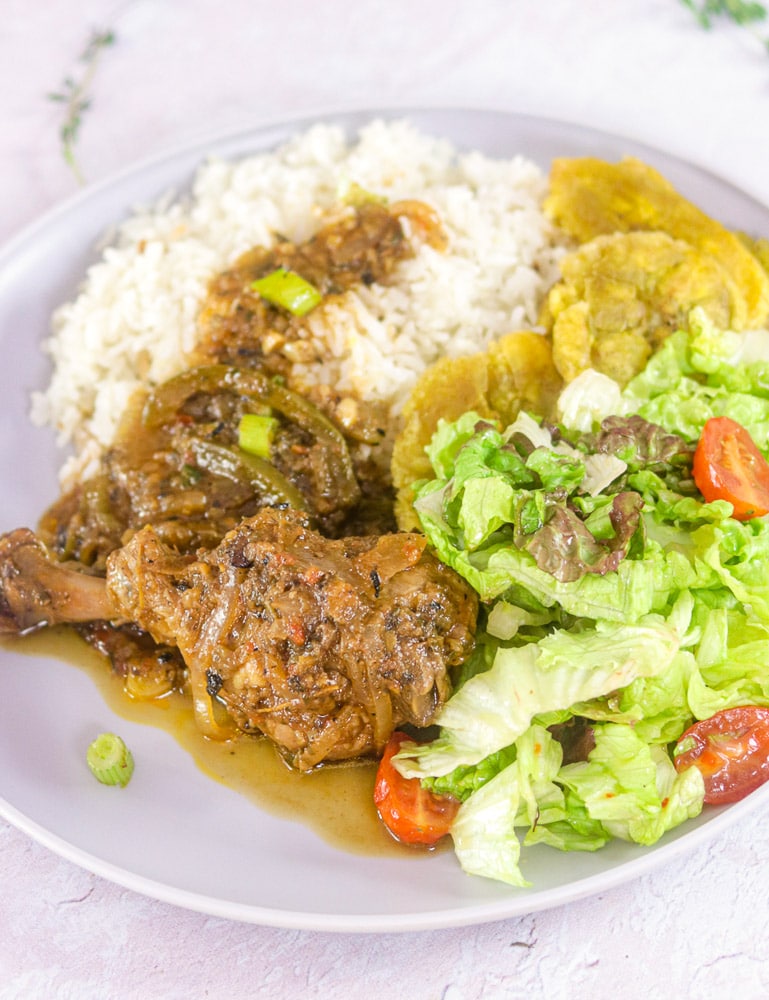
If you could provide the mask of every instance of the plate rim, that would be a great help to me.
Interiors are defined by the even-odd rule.
[[[0,796],[0,818],[56,855],[86,871],[147,898],[202,914],[249,924],[285,929],[343,934],[407,933],[468,927],[519,917],[569,904],[618,887],[643,876],[710,842],[735,825],[735,815],[725,809],[701,826],[654,850],[641,853],[635,859],[623,862],[610,870],[585,877],[569,884],[520,896],[510,887],[510,896],[490,903],[402,914],[319,913],[314,911],[286,910],[235,902],[175,887],[165,882],[138,875],[78,847],[32,820]],[[743,819],[769,803],[769,786],[762,786],[740,803],[739,818]]]
[[[167,146],[108,173],[57,201],[0,243],[0,270],[5,263],[4,258],[18,252],[18,246],[35,237],[57,219],[128,179],[180,158],[198,153],[200,165],[212,147],[240,143],[276,129],[296,131],[325,123],[341,123],[347,128],[380,118],[387,120],[438,115],[464,115],[497,116],[504,119],[542,125],[557,130],[573,130],[583,136],[623,143],[679,165],[689,172],[694,171],[752,202],[761,209],[768,210],[769,204],[752,192],[742,188],[728,177],[698,162],[625,132],[613,132],[575,120],[495,107],[483,107],[472,105],[441,104],[427,105],[388,104],[379,108],[366,108],[362,106],[333,106],[313,112],[299,112],[285,116],[275,115],[253,124],[214,130]],[[262,151],[275,147],[263,146]]]

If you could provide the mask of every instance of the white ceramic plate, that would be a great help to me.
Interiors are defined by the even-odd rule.
[[[695,847],[769,800],[769,785],[728,809],[708,811],[649,850],[618,842],[594,854],[561,854],[543,847],[527,852],[526,871],[533,887],[521,891],[461,873],[451,852],[416,859],[351,855],[331,847],[305,826],[261,811],[250,800],[207,778],[167,732],[114,717],[88,675],[56,659],[0,654],[0,814],[46,846],[91,871],[146,895],[207,913],[268,925],[335,931],[388,931],[446,927],[499,919],[557,905],[610,888]],[[0,531],[34,522],[57,492],[56,472],[61,460],[50,432],[33,428],[28,421],[29,392],[47,382],[47,364],[38,349],[54,307],[71,297],[94,253],[94,244],[105,229],[124,217],[132,206],[188,184],[197,165],[210,153],[233,158],[272,147],[312,122],[293,121],[242,134],[221,137],[147,163],[83,192],[21,234],[0,256]],[[495,112],[437,111],[356,113],[329,117],[353,133],[371,117],[409,117],[420,128],[493,155],[524,153],[545,167],[558,155],[640,156],[658,167],[680,190],[730,227],[769,234],[769,210],[722,180],[671,157],[629,141],[561,123]],[[123,733],[138,760],[157,762],[139,769],[125,791],[107,795],[83,768],[83,749],[98,731],[113,728]]]

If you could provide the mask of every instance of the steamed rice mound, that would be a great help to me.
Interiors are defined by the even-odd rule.
[[[391,285],[361,286],[346,294],[341,304],[310,317],[309,330],[320,346],[326,362],[297,372],[306,382],[321,382],[386,404],[396,417],[420,373],[437,359],[474,353],[505,332],[534,326],[545,292],[557,276],[558,240],[541,207],[548,181],[537,165],[523,158],[492,159],[477,152],[461,153],[448,142],[421,133],[406,121],[374,121],[351,144],[340,127],[319,124],[272,152],[233,162],[211,159],[197,171],[190,195],[136,211],[119,228],[113,241],[89,270],[77,297],[57,311],[46,347],[54,366],[48,390],[33,396],[33,420],[55,426],[61,442],[75,449],[61,473],[65,482],[92,472],[103,450],[110,445],[127,402],[138,389],[159,383],[184,369],[197,338],[196,319],[212,277],[253,245],[270,246],[278,236],[297,242],[305,240],[337,209],[346,189],[354,184],[391,200],[418,199],[435,207],[449,240],[447,253],[422,245],[414,259],[402,262]]]

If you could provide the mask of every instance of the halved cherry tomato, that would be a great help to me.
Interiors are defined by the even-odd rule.
[[[738,801],[769,779],[769,707],[746,706],[722,710],[710,718],[697,722],[686,731],[679,740],[674,751],[674,764],[679,773],[692,765],[702,772],[705,784],[705,803],[722,804]]]
[[[746,520],[769,513],[769,465],[745,428],[735,421],[727,417],[716,417],[708,420],[704,427],[694,455],[693,474],[695,482],[706,501],[725,500],[733,505],[735,519]]]
[[[437,795],[422,787],[420,780],[416,778],[405,778],[395,768],[391,759],[400,749],[403,742],[413,742],[409,736],[402,732],[395,732],[388,743],[378,768],[374,793],[374,800],[379,814],[386,827],[395,838],[405,843],[432,845],[449,833],[452,822],[461,803],[452,797]]]

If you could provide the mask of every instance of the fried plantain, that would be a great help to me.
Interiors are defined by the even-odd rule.
[[[554,365],[567,383],[590,366],[624,385],[642,369],[652,352],[676,329],[687,329],[690,310],[699,306],[719,328],[744,329],[748,308],[742,291],[716,258],[664,233],[642,231],[599,236],[561,259],[562,280],[549,291],[542,317],[544,325],[552,331]]]
[[[551,168],[549,193],[544,203],[545,212],[568,234],[582,244],[600,235],[639,230],[662,231],[714,257],[742,292],[747,306],[741,330],[762,326],[769,315],[769,276],[756,258],[738,237],[687,200],[654,168],[635,158],[627,157],[615,164],[590,157],[554,160]]]
[[[393,482],[397,490],[396,519],[400,530],[418,529],[418,521],[412,505],[413,498],[412,483],[432,476],[433,472],[425,450],[441,418],[450,422],[469,410],[475,410],[483,419],[498,420],[504,425],[513,421],[522,408],[546,415],[552,410],[563,383],[554,365],[549,338],[532,331],[517,331],[504,336],[491,344],[487,351],[454,359],[444,358],[425,371],[416,384],[403,410],[403,425],[394,445],[391,467]]]

